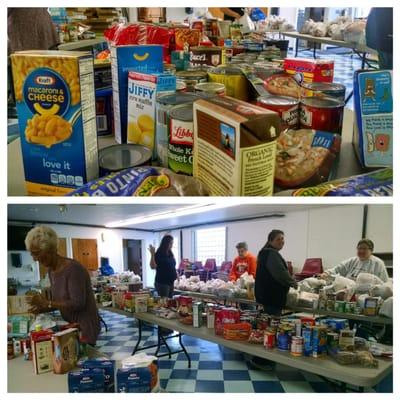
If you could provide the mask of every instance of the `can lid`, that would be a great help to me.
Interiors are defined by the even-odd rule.
[[[221,67],[215,67],[210,69],[209,72],[209,73],[216,74],[235,75],[241,75],[243,74],[241,70],[241,69],[235,67],[227,66],[223,66]]]
[[[303,82],[302,84],[303,88],[311,90],[328,91],[345,91],[346,87],[343,85],[338,83],[318,82]]]
[[[301,99],[301,104],[303,104],[307,106],[315,107],[328,108],[334,108],[343,107],[345,102],[332,98],[310,97],[305,97]]]
[[[178,105],[187,103],[191,103],[200,98],[197,94],[193,93],[174,93],[172,94],[166,94],[162,95],[157,98],[157,102],[161,104],[168,105]]]
[[[176,72],[176,76],[177,78],[186,79],[202,79],[206,77],[207,76],[207,72],[205,71],[198,70],[195,70],[191,71],[180,71]]]
[[[196,51],[200,51],[213,52],[213,53],[217,52],[221,52],[222,48],[221,47],[213,46],[212,47],[208,46],[194,46],[196,47],[191,47],[190,50],[191,52]]]
[[[280,105],[285,106],[298,105],[299,103],[300,102],[296,99],[291,97],[285,96],[261,96],[256,100],[264,105]]]
[[[193,104],[191,103],[189,104],[185,104],[179,105],[171,109],[169,114],[171,119],[175,119],[183,121],[193,121]]]
[[[116,145],[105,148],[99,151],[99,163],[100,167],[110,171],[117,171],[136,166],[142,165],[150,160],[152,156],[152,151],[148,148],[144,146],[136,144],[123,144],[119,145]]]
[[[195,85],[195,89],[196,91],[213,92],[220,93],[225,91],[225,85],[221,83],[211,82],[206,82],[204,83],[199,83]]]

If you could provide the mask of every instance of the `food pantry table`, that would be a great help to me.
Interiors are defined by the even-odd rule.
[[[347,366],[341,365],[329,357],[323,358],[315,358],[302,356],[298,357],[291,356],[289,352],[283,352],[276,349],[270,350],[266,350],[262,345],[250,344],[246,342],[227,340],[220,336],[215,335],[213,329],[209,329],[205,327],[196,328],[181,323],[176,320],[168,320],[149,313],[134,313],[133,317],[139,321],[139,330],[144,322],[156,325],[160,327],[173,330],[179,332],[179,335],[185,334],[215,343],[237,351],[266,359],[285,365],[297,368],[300,370],[316,374],[325,378],[335,380],[341,382],[342,389],[345,389],[347,384],[357,386],[362,390],[367,387],[372,387],[381,381],[392,372],[392,360],[379,359],[379,368],[364,368],[353,366]]]
[[[341,151],[339,163],[336,175],[337,178],[348,177],[354,175],[361,174],[363,171],[357,160],[353,150],[352,141],[354,114],[352,110],[345,108],[344,112],[343,127]],[[25,183],[24,182],[24,172],[21,151],[20,139],[18,138],[10,143],[8,146],[8,196],[22,196],[26,195]],[[99,137],[98,142],[99,149],[113,145],[115,142],[113,137]]]

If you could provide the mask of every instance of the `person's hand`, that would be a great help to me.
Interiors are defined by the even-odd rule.
[[[324,273],[316,275],[316,277],[320,279],[325,280],[329,277],[329,274],[325,272]]]
[[[48,305],[49,303],[47,299],[42,295],[39,294],[37,295],[32,296],[32,298],[27,300],[28,304],[31,306],[29,310],[29,312],[34,314],[38,314],[48,309]]]
[[[148,250],[150,251],[151,255],[154,255],[156,251],[155,247],[154,246],[150,244]]]
[[[295,280],[292,286],[293,288],[297,290],[298,288],[298,284]]]

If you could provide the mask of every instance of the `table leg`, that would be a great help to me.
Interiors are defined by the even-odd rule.
[[[161,327],[157,326],[157,344],[156,351],[154,355],[156,357],[158,357],[158,353],[159,353],[161,345],[161,337],[160,328]]]
[[[296,38],[295,45],[295,57],[297,57],[298,53],[299,44],[299,40],[300,39]]]
[[[179,337],[179,343],[188,360],[188,367],[190,370],[191,366],[191,360],[189,355],[182,341],[182,335],[179,331],[178,339]]]
[[[171,350],[166,341],[164,337],[160,332],[159,335],[159,336],[164,344],[168,351],[168,355],[169,357],[167,358],[171,359]],[[160,328],[159,329],[160,331]]]
[[[132,352],[132,354],[133,356],[136,352],[140,344],[142,337],[142,322],[139,318],[138,323],[139,335],[138,340]]]
[[[347,105],[347,104],[351,98],[353,96],[354,92],[352,89],[345,100],[345,105]]]
[[[316,55],[316,44],[317,46],[316,42],[314,42],[313,47],[313,58],[316,59],[317,58]]]

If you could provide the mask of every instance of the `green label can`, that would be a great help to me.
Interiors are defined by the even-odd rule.
[[[170,120],[168,151],[168,167],[174,172],[189,175],[193,175],[193,157],[192,153],[193,147],[193,104],[183,104],[175,107],[171,109],[169,114]]]

